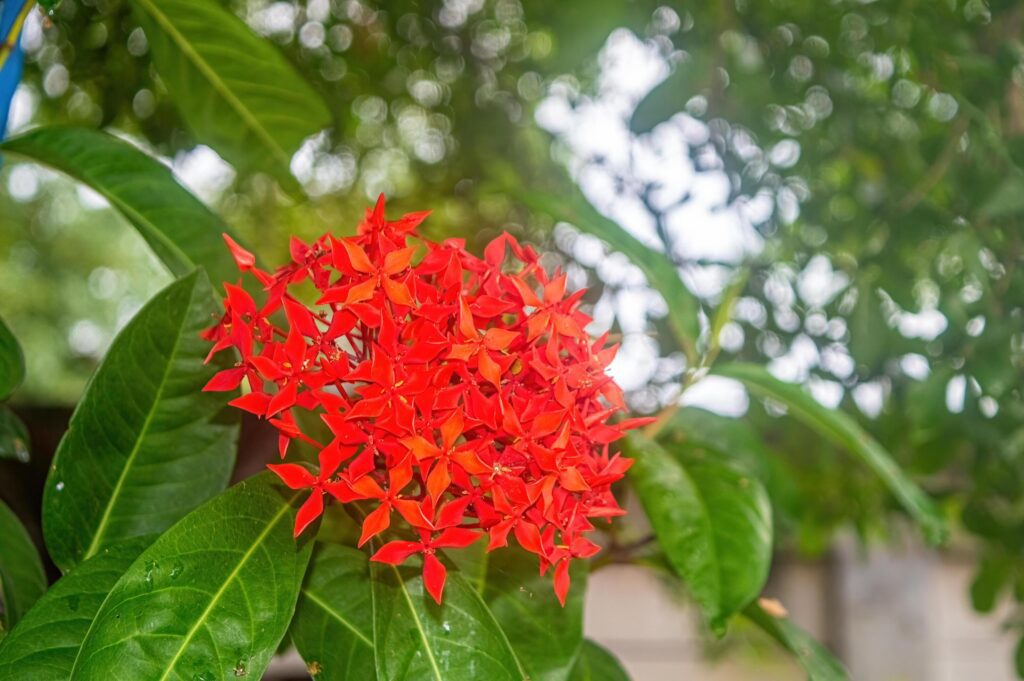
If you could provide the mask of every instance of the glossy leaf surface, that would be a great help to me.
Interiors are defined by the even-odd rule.
[[[321,544],[316,547],[310,567],[301,589],[291,630],[292,640],[305,661],[310,672],[317,681],[371,681],[376,678],[373,642],[373,621],[368,558],[364,551],[334,544]]]
[[[223,410],[224,396],[202,392],[202,387],[218,369],[217,363],[202,364],[209,344],[198,336],[216,310],[212,289],[204,273],[197,271],[160,291],[119,334],[87,388],[59,447],[45,488],[42,522],[47,546],[55,563],[65,571],[104,548],[127,538],[159,533],[225,487],[234,463],[239,420],[234,410]]]
[[[28,431],[24,424],[13,411],[5,407],[0,406],[0,459],[6,459],[26,462],[30,459],[29,438]]]
[[[260,678],[290,623],[312,543],[300,544],[292,536],[297,494],[283,489],[266,473],[236,485],[189,514],[158,538],[131,565],[114,586],[84,640],[71,676],[74,681],[97,679],[121,680],[186,681],[243,677]]]
[[[97,612],[111,589],[127,568],[150,542],[150,538],[136,538],[105,549],[77,567],[53,585],[0,644],[0,680],[67,681],[82,642]]]
[[[330,123],[330,115],[322,99],[303,79],[272,43],[254,34],[241,20],[220,4],[196,0],[132,0],[134,13],[145,32],[157,71],[171,93],[182,116],[195,135],[244,172],[257,170],[271,174],[285,186],[293,188],[297,185],[289,170],[291,158],[305,138],[318,132]]]
[[[477,592],[455,569],[449,569],[442,605],[437,605],[426,591],[419,567],[399,567],[371,562],[371,572],[377,675],[378,681],[446,681],[453,678],[462,681],[521,681],[528,676],[517,659],[506,636]]]
[[[730,465],[722,458],[669,453],[657,443],[631,435],[624,449],[635,461],[629,476],[654,530],[660,546],[673,567],[683,579],[714,629],[722,632],[729,617],[739,611],[758,595],[767,577],[771,557],[772,529],[770,501],[761,483],[749,474]]]
[[[587,584],[587,566],[585,561],[575,561],[571,568],[571,585],[564,609],[559,603],[553,589],[550,570],[545,576],[539,575],[537,558],[516,547],[508,547],[483,554],[476,575],[466,574],[467,579],[476,587],[507,636],[514,651],[533,680],[540,681],[563,681],[567,679],[576,661],[583,639],[583,607]],[[467,552],[477,550],[473,545]]]
[[[4,503],[0,501],[0,601],[3,607],[1,623],[7,631],[20,620],[46,589],[46,581],[41,561],[35,546],[19,520]]]
[[[0,318],[0,400],[6,399],[22,382],[25,370],[24,359],[19,343],[4,322]]]

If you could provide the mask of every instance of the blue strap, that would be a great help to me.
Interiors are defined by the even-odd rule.
[[[20,44],[20,35],[24,18],[23,14],[30,0],[0,0],[0,65],[0,115],[0,140],[2,140],[6,132],[9,110],[14,94],[21,77],[24,57]]]

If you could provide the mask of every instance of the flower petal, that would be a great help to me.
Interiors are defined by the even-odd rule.
[[[383,545],[369,560],[395,565],[401,564],[412,555],[424,549],[421,543],[409,541],[392,541]]]
[[[287,463],[289,464],[268,464],[267,467],[272,471],[291,489],[300,489],[312,487],[316,482],[315,476],[303,466],[296,464]]]
[[[297,537],[313,522],[322,514],[324,507],[323,494],[320,489],[314,489],[311,495],[300,508],[297,514],[294,532],[294,536]]]
[[[428,592],[439,605],[441,604],[446,577],[447,572],[445,567],[432,552],[424,555],[423,579],[425,587]]]

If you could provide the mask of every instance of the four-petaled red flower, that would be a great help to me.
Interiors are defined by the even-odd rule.
[[[553,567],[555,592],[564,605],[572,559],[589,558],[600,549],[584,535],[594,530],[593,519],[622,515],[610,487],[624,475],[631,462],[609,452],[609,444],[646,420],[609,421],[625,407],[621,391],[605,372],[616,350],[584,332],[591,319],[578,309],[584,291],[567,293],[566,275],[545,273],[537,253],[505,233],[486,247],[482,260],[468,252],[462,239],[449,239],[438,245],[415,233],[426,212],[385,221],[383,196],[350,238],[325,235],[310,245],[293,238],[290,263],[272,273],[259,269],[252,254],[225,236],[240,270],[255,277],[266,293],[261,306],[240,286],[226,284],[225,316],[203,336],[214,344],[211,355],[233,348],[242,356],[238,364],[215,375],[205,390],[234,390],[244,383],[249,390],[230,404],[268,419],[278,430],[282,459],[293,439],[301,439],[319,450],[318,472],[296,462],[269,466],[291,488],[312,491],[296,515],[296,537],[320,516],[328,499],[357,504],[363,516],[360,546],[385,532],[396,537],[373,553],[373,560],[397,565],[421,553],[425,589],[440,603],[447,572],[437,550],[463,548],[487,535],[488,551],[508,545],[509,538],[538,556],[542,572]],[[304,433],[295,416],[301,411],[318,413],[334,437],[325,446]],[[307,282],[320,293],[311,306],[301,302]],[[391,526],[395,510],[404,522]]]

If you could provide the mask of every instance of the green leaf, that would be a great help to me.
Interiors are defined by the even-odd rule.
[[[792,653],[808,675],[809,681],[849,681],[849,676],[841,663],[833,657],[827,649],[806,632],[792,623],[787,617],[775,617],[764,610],[757,602],[750,604],[744,611],[745,616],[766,632]]]
[[[670,563],[684,581],[716,632],[723,633],[728,619],[742,609],[759,594],[767,578],[772,548],[772,519],[769,499],[760,481],[719,457],[706,457],[671,455],[657,443],[634,435],[624,440],[623,451],[636,461],[628,473],[660,545]]]
[[[30,444],[28,431],[23,422],[8,408],[0,407],[0,459],[9,459],[27,463],[30,457]]]
[[[226,232],[238,241],[226,223],[177,182],[167,167],[132,145],[103,132],[75,127],[44,127],[5,141],[0,146],[0,150],[22,156],[60,171],[98,192],[134,226],[173,274],[183,276],[199,266],[203,266],[214,281],[235,281],[238,277],[237,268],[221,237]]]
[[[987,613],[991,612],[997,603],[1000,595],[1007,586],[1012,576],[1015,565],[1013,561],[1001,556],[983,556],[981,560],[977,571],[970,585],[970,594],[973,608],[978,612]]]
[[[987,219],[995,219],[1015,216],[1024,213],[1024,179],[1017,175],[1011,175],[1005,178],[980,206],[978,212],[981,217]]]
[[[371,573],[377,681],[447,681],[455,678],[461,681],[521,681],[529,676],[516,657],[506,636],[479,595],[457,570],[449,569],[442,605],[437,605],[424,588],[420,567],[398,567],[371,561]]]
[[[569,195],[553,195],[538,191],[516,190],[516,183],[506,182],[506,189],[537,213],[548,215],[554,220],[567,222],[607,243],[614,250],[622,253],[643,272],[651,286],[657,290],[666,301],[668,309],[668,322],[677,343],[691,361],[691,366],[697,366],[696,341],[699,334],[699,303],[683,282],[675,265],[664,253],[650,249],[618,224],[600,213],[575,187]]]
[[[0,502],[0,603],[3,607],[0,620],[6,630],[12,628],[46,590],[46,579],[39,555],[31,539],[19,520],[4,503]]]
[[[748,364],[723,364],[712,369],[715,374],[741,381],[754,392],[784,404],[792,415],[827,439],[855,454],[877,474],[910,514],[921,526],[926,538],[933,544],[942,543],[946,534],[946,524],[932,500],[908,478],[884,448],[849,416],[839,411],[828,409],[819,403],[799,385],[783,382],[761,367]]]
[[[35,681],[67,681],[82,642],[96,614],[113,586],[142,550],[151,543],[152,537],[132,539],[104,549],[100,553],[79,565],[53,585],[0,644],[0,679],[31,679]]]
[[[659,441],[672,450],[676,445],[709,449],[720,453],[762,480],[766,480],[770,475],[771,454],[754,430],[745,422],[738,419],[724,416],[698,407],[686,406],[677,410],[659,435]]]
[[[0,318],[0,400],[6,400],[11,394],[23,381],[25,372],[24,359],[19,343],[4,322]]]
[[[281,488],[270,473],[264,473],[232,487],[179,521],[139,556],[115,584],[86,635],[70,678],[74,681],[105,679],[112,681],[193,681],[197,679],[260,678],[289,625],[313,542],[300,546],[292,536],[297,494]]]
[[[849,323],[850,335],[849,350],[856,363],[865,369],[863,375],[873,376],[878,373],[886,357],[889,328],[884,316],[881,302],[876,287],[868,281],[858,286],[857,300]]]
[[[110,545],[127,538],[159,533],[226,487],[234,462],[238,431],[238,410],[224,408],[223,394],[201,392],[204,385],[226,361],[203,363],[210,345],[198,335],[209,324],[217,308],[207,276],[199,270],[165,288],[153,298],[119,334],[90,383],[59,446],[44,490],[43,527],[47,546],[55,563],[66,571]]]
[[[574,561],[571,568],[571,587],[563,609],[554,593],[551,574],[540,576],[536,557],[516,547],[508,547],[498,551],[486,552],[484,543],[480,542],[468,549],[452,552],[453,556],[478,556],[476,564],[463,570],[464,575],[484,600],[508,638],[513,650],[533,681],[565,681],[575,664],[583,639],[583,607],[587,583],[587,565],[585,561]]]
[[[289,169],[291,158],[305,139],[326,127],[332,119],[323,100],[271,43],[257,36],[239,19],[219,3],[202,0],[132,0],[131,4],[149,42],[157,72],[169,90],[182,116],[198,140],[210,146],[243,172],[262,171],[274,175],[285,187],[293,190],[298,186]]]
[[[692,75],[694,69],[685,65],[677,65],[667,78],[656,86],[639,102],[630,119],[630,129],[634,132],[640,134],[649,132],[659,124],[667,120],[685,108],[687,98],[696,94]]]
[[[319,544],[315,550],[313,560],[301,589],[290,636],[312,675],[318,681],[369,681],[375,679],[371,593],[368,559],[364,551],[334,544]]]
[[[587,639],[583,644],[577,662],[569,677],[570,681],[630,681],[630,677],[615,657],[607,650],[591,640]]]

